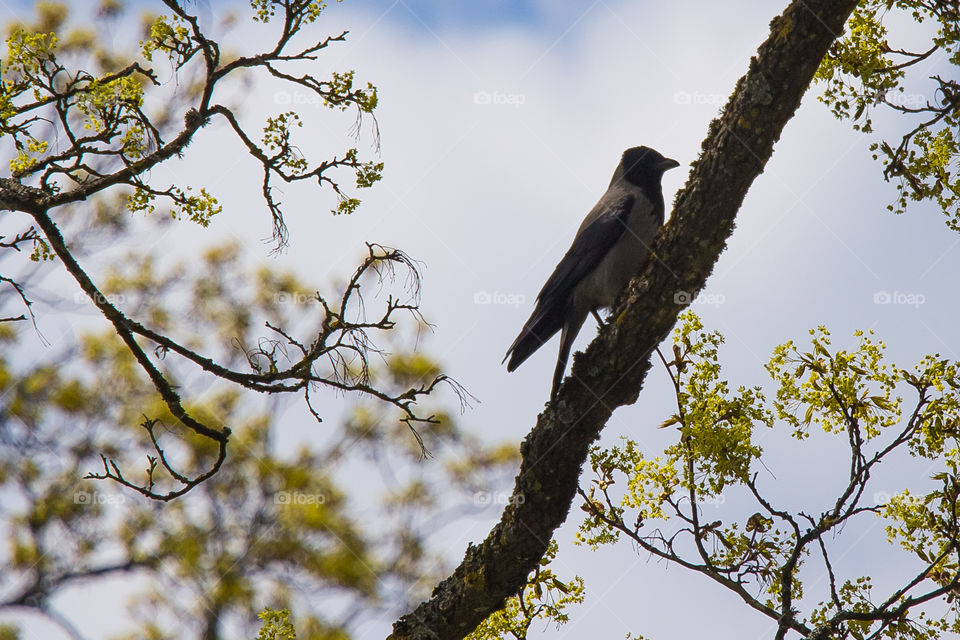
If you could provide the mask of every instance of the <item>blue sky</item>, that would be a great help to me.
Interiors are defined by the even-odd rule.
[[[582,12],[591,5],[576,3],[557,3],[552,7],[542,0],[494,0],[451,2],[439,0],[349,0],[339,3],[335,0],[328,0],[328,10],[335,11],[360,9],[389,15],[391,21],[440,29],[455,27],[486,28],[512,24],[536,27],[543,24],[549,14],[558,10],[562,13],[573,13]],[[245,11],[250,5],[243,0],[187,0],[187,6],[199,16],[233,10]],[[31,0],[3,0],[0,4],[0,9],[4,8],[10,13],[20,15],[28,13],[34,4]],[[153,0],[129,0],[128,5],[148,8],[157,7],[161,4]],[[76,0],[68,3],[82,10],[84,5],[93,6],[98,0]]]
[[[482,29],[514,24],[534,28],[542,24],[544,18],[543,3],[530,0],[486,0],[482,2],[445,2],[433,0],[373,0],[362,4],[373,11],[390,11],[390,20],[401,23],[406,21],[415,26],[422,24],[432,29],[444,29],[452,27],[468,27],[476,29]],[[582,11],[585,6],[579,3],[565,3],[569,9]]]

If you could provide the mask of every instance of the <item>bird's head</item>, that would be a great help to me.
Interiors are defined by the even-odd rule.
[[[629,148],[623,153],[621,161],[621,169],[626,180],[637,186],[658,185],[663,173],[668,170],[680,166],[677,161],[664,156],[654,149],[644,146]]]

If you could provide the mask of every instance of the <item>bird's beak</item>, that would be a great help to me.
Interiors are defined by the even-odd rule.
[[[680,163],[673,159],[669,158],[664,158],[660,165],[662,172],[673,168],[679,167]]]

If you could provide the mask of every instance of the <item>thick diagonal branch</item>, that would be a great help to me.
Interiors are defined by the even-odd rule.
[[[656,256],[632,282],[613,316],[584,354],[575,360],[571,376],[545,410],[522,445],[523,460],[513,496],[500,521],[480,546],[470,546],[457,570],[436,587],[431,598],[397,621],[391,639],[461,639],[489,614],[503,606],[505,598],[518,592],[546,549],[554,530],[564,521],[575,496],[580,471],[589,449],[615,408],[635,402],[649,367],[649,354],[671,328],[684,305],[675,304],[675,293],[694,294],[702,289],[733,231],[735,217],[753,180],[761,173],[786,123],[793,116],[822,59],[856,4],[856,0],[797,0],[771,22],[771,32],[736,87],[720,118],[713,122],[687,184],[676,199],[673,216],[654,248]]]

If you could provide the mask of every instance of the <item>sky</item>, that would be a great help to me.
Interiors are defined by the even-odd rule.
[[[213,135],[192,145],[182,162],[156,172],[158,178],[195,176],[222,200],[224,211],[203,237],[204,245],[235,238],[253,257],[332,280],[348,275],[367,241],[401,248],[424,264],[422,311],[436,329],[424,345],[479,401],[462,416],[463,425],[490,440],[519,440],[531,429],[548,395],[557,346],[555,339],[509,375],[499,361],[531,311],[536,294],[570,243],[582,218],[603,192],[624,148],[644,144],[682,163],[662,180],[668,207],[699,151],[700,142],[760,43],[780,3],[746,0],[661,3],[608,0],[581,3],[348,0],[331,4],[316,26],[316,34],[350,30],[347,42],[330,49],[316,64],[316,74],[355,68],[358,80],[377,85],[384,180],[361,195],[364,205],[352,217],[331,217],[332,194],[291,187],[285,194],[292,244],[280,257],[268,257],[269,217],[257,201],[257,170],[237,146]],[[817,101],[812,90],[785,129],[763,174],[755,181],[737,218],[737,228],[693,310],[727,338],[721,356],[731,386],[766,384],[763,366],[774,346],[790,339],[802,343],[811,327],[827,324],[838,346],[851,346],[854,329],[872,329],[887,343],[889,359],[908,367],[930,352],[957,360],[955,275],[960,265],[960,236],[947,229],[935,207],[917,205],[901,217],[884,211],[896,194],[868,153],[869,138],[854,132]],[[581,513],[576,503],[557,537],[562,545],[555,569],[562,576],[582,575],[588,599],[572,611],[568,626],[533,629],[535,638],[624,637],[627,632],[655,639],[683,637],[770,638],[775,626],[719,586],[636,553],[626,542],[596,553],[571,544]],[[844,470],[843,445],[823,437],[802,448],[776,429],[760,437],[770,472],[762,482],[788,505],[819,513]],[[630,436],[652,455],[671,442],[673,434],[656,428],[674,409],[668,379],[661,366],[653,366],[636,405],[617,410],[603,433],[603,445]],[[304,120],[303,148],[321,153],[325,144],[347,145],[348,121],[277,84],[261,83],[245,106],[244,118],[254,123],[292,102]],[[875,575],[880,586],[902,579],[903,566],[894,552],[881,568],[875,558],[885,547],[869,543],[883,537],[880,521],[838,539],[838,567]],[[480,542],[500,515],[494,507],[437,540],[458,559],[468,542]],[[896,493],[908,482],[924,482],[929,470],[905,460],[900,467],[880,471],[876,490]],[[223,44],[241,49],[265,35],[263,28],[242,24],[223,34]],[[358,638],[385,637],[391,620],[368,620],[357,629]],[[11,19],[27,5],[0,1],[0,18]],[[209,18],[231,4],[212,1],[198,6]],[[588,321],[574,349],[583,349],[596,333]],[[288,433],[289,443],[309,438],[309,423]],[[878,129],[896,133],[899,123],[879,116]],[[748,508],[733,495],[716,509]],[[927,62],[931,74],[944,62],[935,56]],[[181,238],[186,247],[196,240],[192,229]],[[507,496],[509,485],[489,490]]]

